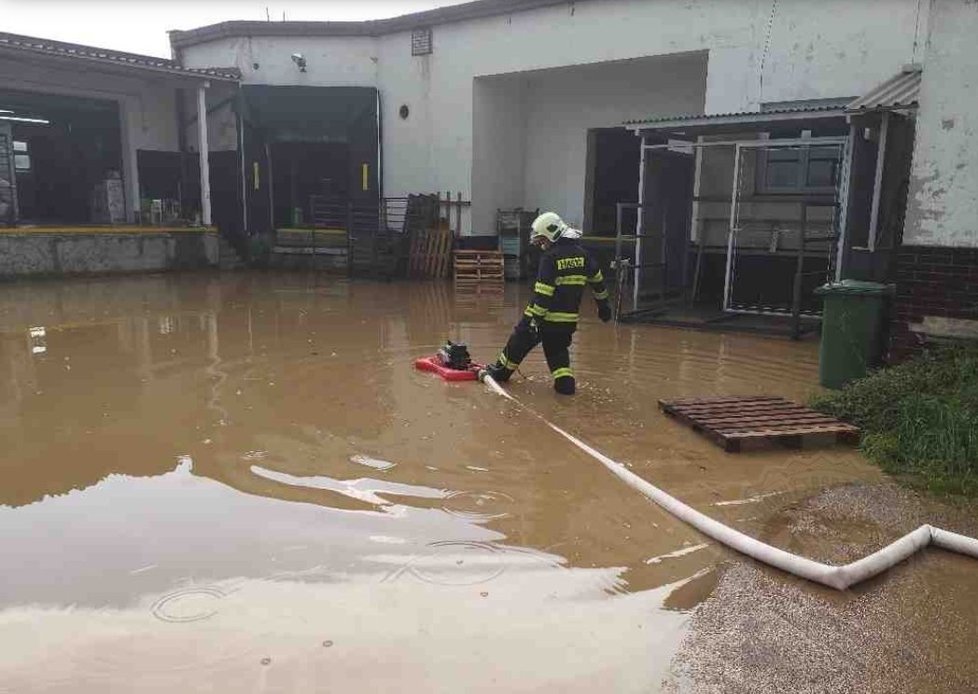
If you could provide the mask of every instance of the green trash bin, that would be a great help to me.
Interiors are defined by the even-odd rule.
[[[820,383],[827,388],[839,389],[851,381],[866,375],[869,369],[878,364],[883,352],[883,318],[886,301],[895,291],[895,286],[856,280],[844,280],[840,282],[828,283],[815,290],[816,294],[823,297],[823,314],[819,369]]]

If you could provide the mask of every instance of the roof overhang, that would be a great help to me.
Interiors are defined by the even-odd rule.
[[[0,32],[0,57],[28,59],[32,62],[49,61],[63,65],[68,63],[87,70],[98,69],[109,73],[176,78],[196,82],[205,81],[238,82],[241,76],[235,71],[223,69],[194,69],[181,67],[172,61],[156,57],[113,51],[87,46]]]
[[[911,64],[904,67],[901,71],[866,94],[853,101],[846,106],[847,115],[856,115],[877,112],[910,111],[918,108],[920,92],[922,81],[922,67],[918,64]]]
[[[426,27],[503,15],[553,6],[568,4],[568,0],[477,0],[470,2],[378,20],[337,22],[295,21],[275,22],[263,21],[230,21],[189,30],[173,30],[169,32],[171,45],[178,49],[225,38],[291,36],[314,37],[374,37]]]
[[[818,107],[803,109],[789,109],[709,115],[693,115],[666,117],[626,122],[624,126],[638,134],[683,135],[698,135],[732,133],[747,130],[764,130],[787,126],[804,129],[808,126],[817,127],[835,121],[839,124],[845,123],[846,112],[843,107]]]

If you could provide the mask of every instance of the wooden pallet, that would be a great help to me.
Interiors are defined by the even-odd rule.
[[[446,227],[418,230],[412,234],[409,256],[408,272],[410,277],[421,278],[447,278],[451,259],[451,250],[454,237],[450,228]]]
[[[504,271],[504,257],[502,252],[498,251],[472,250],[459,250],[454,252],[454,280],[457,285],[468,285],[501,284],[505,282]]]
[[[801,447],[806,439],[829,436],[835,441],[857,443],[859,439],[859,428],[779,397],[767,396],[750,397],[728,397],[669,401],[659,400],[661,410],[709,437],[728,452],[739,452],[744,442],[772,442],[794,447]]]

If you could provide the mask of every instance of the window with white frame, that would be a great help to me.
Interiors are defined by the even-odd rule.
[[[836,146],[804,146],[774,147],[762,150],[758,158],[757,179],[757,193],[762,194],[830,194],[835,192],[838,184],[840,165],[840,149]],[[771,145],[776,144],[776,140],[772,140]]]

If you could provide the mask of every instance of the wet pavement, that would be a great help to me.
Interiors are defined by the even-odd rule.
[[[718,547],[646,500],[531,416],[475,383],[449,384],[412,368],[413,358],[432,353],[446,338],[466,342],[476,358],[492,359],[520,314],[521,289],[509,285],[504,294],[456,294],[448,284],[384,284],[290,274],[231,273],[26,283],[0,286],[0,487],[0,692],[327,691],[901,691],[902,682],[943,682],[951,692],[978,676],[966,646],[978,637],[978,566],[933,550],[866,586],[840,595],[787,577]],[[508,389],[529,407],[700,510],[772,544],[825,561],[849,561],[928,521],[974,535],[974,508],[954,509],[894,489],[852,449],[768,450],[732,455],[657,412],[658,398],[766,393],[803,401],[817,386],[817,347],[812,343],[639,326],[601,325],[588,302],[572,354],[580,391],[573,399],[555,397],[541,353],[532,354]],[[894,634],[918,633],[911,660]],[[828,666],[843,674],[833,680],[818,673]],[[916,662],[927,675],[907,680]]]

